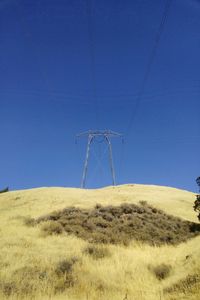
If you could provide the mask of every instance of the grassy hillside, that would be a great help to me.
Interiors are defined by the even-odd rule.
[[[172,216],[193,222],[197,221],[196,215],[192,208],[195,197],[193,193],[168,187],[137,185],[125,185],[95,190],[85,190],[69,188],[43,188],[5,193],[0,195],[0,299],[67,299],[71,300],[80,299],[114,299],[118,300],[129,299],[164,299],[168,300],[177,299],[200,299],[200,237],[198,236],[176,246],[172,245],[152,246],[142,242],[132,240],[128,245],[118,244],[94,244],[87,239],[83,239],[73,234],[68,234],[64,231],[59,234],[47,235],[42,229],[45,224],[39,223],[31,227],[31,217],[36,220],[42,216],[50,214],[56,210],[61,210],[68,207],[74,207],[92,211],[97,203],[103,206],[118,206],[125,203],[132,204],[137,204],[141,201],[146,201],[154,207],[161,209]]]

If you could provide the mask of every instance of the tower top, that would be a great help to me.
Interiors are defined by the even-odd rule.
[[[85,132],[83,132],[77,135],[77,137],[92,136],[92,137],[99,136],[114,137],[121,137],[122,135],[122,134],[115,132],[111,130],[89,130]]]

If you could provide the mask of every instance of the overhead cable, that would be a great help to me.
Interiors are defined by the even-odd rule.
[[[126,131],[126,137],[130,134],[136,115],[139,109],[140,103],[146,87],[152,67],[153,64],[156,56],[158,47],[164,30],[166,22],[168,18],[172,1],[173,0],[166,0],[166,2],[161,21],[155,38],[153,47],[149,57],[145,72],[139,91],[136,101],[135,107],[132,111],[131,115]]]

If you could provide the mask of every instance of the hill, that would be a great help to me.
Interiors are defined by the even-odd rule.
[[[200,299],[200,263],[198,255],[200,251],[200,236],[187,235],[187,241],[179,240],[172,245],[164,239],[164,243],[157,243],[155,238],[156,226],[160,229],[163,225],[162,237],[167,232],[163,229],[168,228],[168,232],[174,230],[173,234],[180,236],[179,228],[182,228],[182,234],[186,233],[186,227],[197,221],[197,217],[193,209],[195,197],[194,193],[168,187],[128,184],[115,187],[108,187],[96,190],[86,190],[70,188],[42,188],[10,192],[0,195],[0,235],[1,241],[0,264],[0,299],[67,299],[71,300],[80,299],[142,299],[167,299]],[[118,236],[124,236],[124,232],[132,234],[129,239],[112,242],[111,238],[105,241],[92,239],[95,229],[102,235],[109,237],[113,228],[117,228]],[[149,238],[142,240],[134,235],[132,228],[138,233],[141,229],[141,220],[146,222],[145,233],[151,226],[150,237],[153,243],[149,243]],[[88,215],[93,217],[92,221],[102,225],[91,228],[83,233],[80,229],[89,227],[81,226],[89,219]],[[114,210],[116,218],[102,223],[104,216],[111,218]],[[63,219],[63,211],[67,217]],[[109,232],[104,230],[109,227]],[[142,206],[143,210],[137,210]],[[69,231],[63,230],[68,227]],[[163,223],[165,219],[168,223]],[[183,223],[185,227],[181,227]]]

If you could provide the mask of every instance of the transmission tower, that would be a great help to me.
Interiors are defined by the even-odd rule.
[[[112,178],[112,184],[115,185],[116,185],[115,173],[114,166],[112,150],[111,138],[114,137],[121,137],[122,139],[122,135],[118,133],[114,132],[110,130],[98,130],[92,131],[94,130],[89,130],[89,131],[81,133],[76,136],[78,138],[83,137],[87,137],[87,144],[86,155],[84,165],[83,173],[81,183],[81,188],[85,188],[87,174],[89,158],[90,154],[90,150],[91,144],[98,140],[97,139],[102,137],[102,141],[106,143],[108,146],[109,152],[109,156],[110,166]]]

